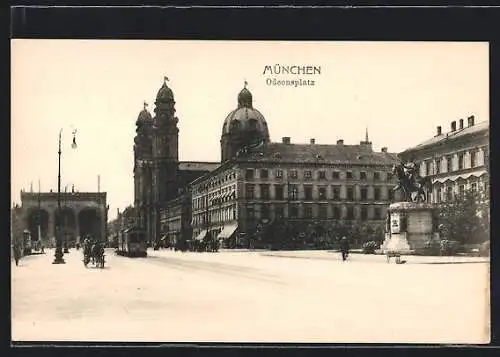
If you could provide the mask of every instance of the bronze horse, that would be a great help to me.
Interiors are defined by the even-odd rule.
[[[431,189],[432,183],[430,177],[420,177],[415,172],[413,179],[406,173],[402,164],[398,164],[393,166],[393,174],[395,174],[399,181],[398,185],[393,189],[395,191],[401,189],[407,202],[427,202],[427,192]],[[416,196],[412,196],[413,193],[416,193]]]

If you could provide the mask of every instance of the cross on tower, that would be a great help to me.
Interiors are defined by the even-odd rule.
[[[166,76],[164,76],[164,83],[166,84],[167,81],[169,81],[168,77]]]
[[[246,88],[248,84],[248,83],[245,79],[244,84],[244,85],[245,90]]]
[[[144,110],[146,110],[146,109],[148,105],[148,104],[145,100],[143,104],[144,106]]]

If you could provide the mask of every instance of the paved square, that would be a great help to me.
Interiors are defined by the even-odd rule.
[[[149,251],[149,257],[134,259],[116,256],[112,250],[106,251],[106,269],[84,268],[82,261],[82,252],[73,250],[64,257],[66,265],[52,265],[54,251],[48,250],[47,254],[22,258],[19,268],[12,264],[12,340],[17,341],[99,341],[226,342],[295,342],[352,343],[375,342],[468,343],[489,343],[489,261],[482,258],[406,257],[407,264],[387,264],[384,256],[354,254],[344,264],[337,253],[324,251],[185,253],[169,251]]]

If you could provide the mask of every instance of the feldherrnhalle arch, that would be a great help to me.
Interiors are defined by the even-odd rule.
[[[41,237],[43,241],[49,243],[54,242],[56,229],[58,222],[64,237],[70,245],[78,242],[80,238],[88,234],[98,239],[102,240],[106,240],[106,226],[108,209],[105,192],[60,192],[61,211],[59,215],[58,210],[57,193],[51,192],[40,193],[36,192],[27,192],[21,191],[21,221],[23,224],[23,229],[28,229],[31,233],[33,240],[38,240],[41,231]]]

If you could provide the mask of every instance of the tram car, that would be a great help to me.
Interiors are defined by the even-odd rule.
[[[28,230],[24,230],[23,232],[22,243],[23,255],[28,255],[32,254],[32,243],[31,232]]]
[[[118,247],[116,253],[119,255],[130,257],[147,257],[147,243],[146,232],[144,229],[133,227],[124,230],[118,234]]]

